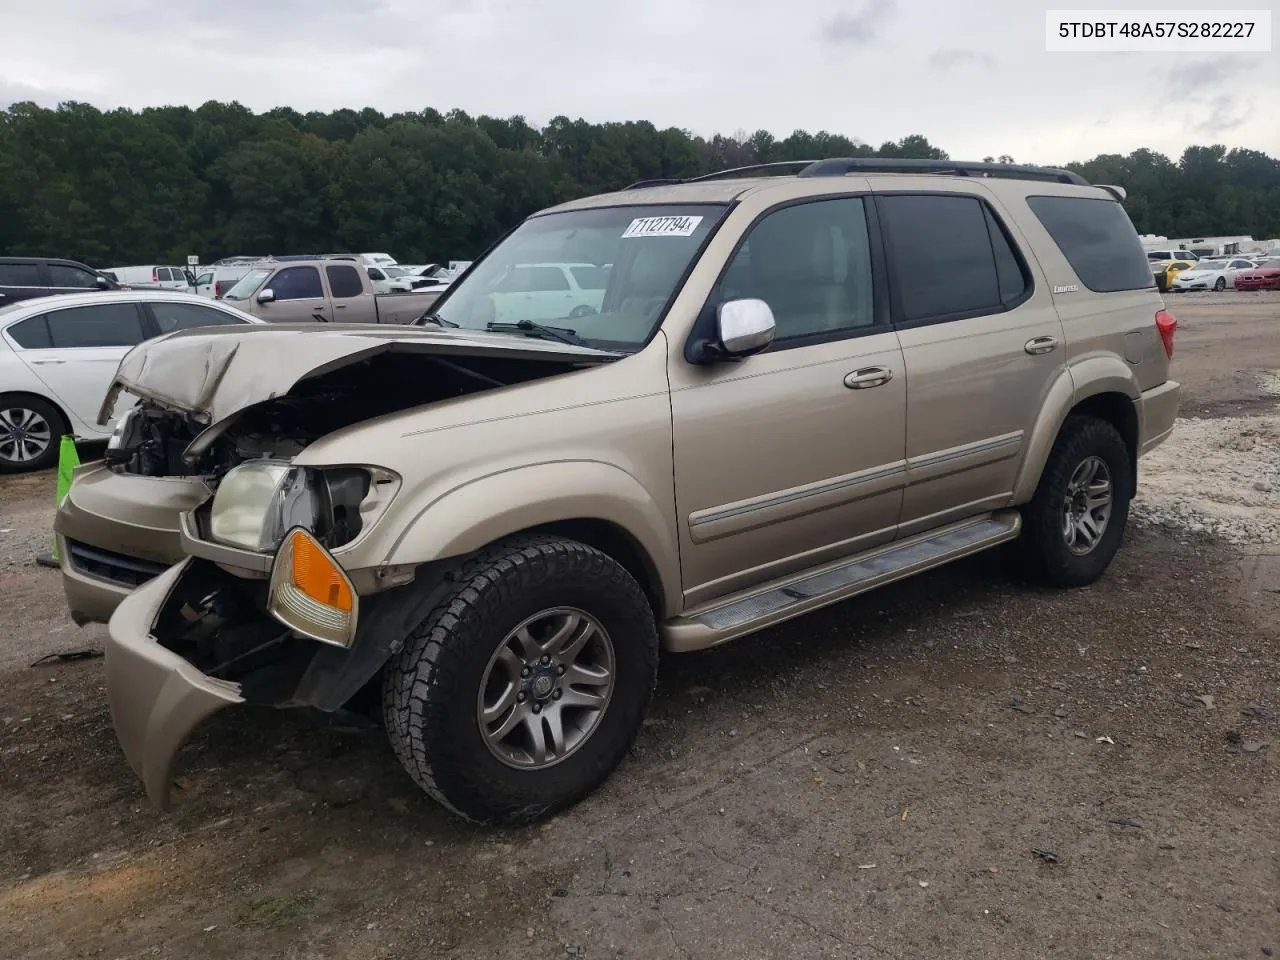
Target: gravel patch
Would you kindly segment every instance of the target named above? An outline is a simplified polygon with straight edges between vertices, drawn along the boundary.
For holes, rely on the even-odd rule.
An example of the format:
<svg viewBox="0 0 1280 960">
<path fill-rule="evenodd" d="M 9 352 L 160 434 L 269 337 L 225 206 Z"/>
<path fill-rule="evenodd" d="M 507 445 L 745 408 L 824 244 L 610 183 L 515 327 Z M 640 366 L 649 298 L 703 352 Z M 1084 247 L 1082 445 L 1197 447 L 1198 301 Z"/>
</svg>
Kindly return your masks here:
<svg viewBox="0 0 1280 960">
<path fill-rule="evenodd" d="M 1169 528 L 1211 535 L 1238 546 L 1280 544 L 1280 404 L 1274 412 L 1259 416 L 1178 420 L 1171 438 L 1140 461 L 1139 493 L 1132 506 L 1135 518 Z M 1260 387 L 1266 392 L 1280 395 L 1280 377 L 1270 374 L 1260 377 Z"/>
</svg>

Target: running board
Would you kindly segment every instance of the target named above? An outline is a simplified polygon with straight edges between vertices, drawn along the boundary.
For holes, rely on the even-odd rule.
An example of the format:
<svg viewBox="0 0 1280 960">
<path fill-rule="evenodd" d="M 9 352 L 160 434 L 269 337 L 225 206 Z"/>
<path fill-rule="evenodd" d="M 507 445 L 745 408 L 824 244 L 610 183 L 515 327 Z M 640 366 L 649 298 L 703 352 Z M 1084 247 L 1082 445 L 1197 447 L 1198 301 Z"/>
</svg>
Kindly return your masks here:
<svg viewBox="0 0 1280 960">
<path fill-rule="evenodd" d="M 751 590 L 662 624 L 663 647 L 674 652 L 686 652 L 714 646 L 791 618 L 982 551 L 1013 539 L 1020 533 L 1021 519 L 1018 511 L 1003 511 L 931 531 L 802 573 L 787 580 Z"/>
</svg>

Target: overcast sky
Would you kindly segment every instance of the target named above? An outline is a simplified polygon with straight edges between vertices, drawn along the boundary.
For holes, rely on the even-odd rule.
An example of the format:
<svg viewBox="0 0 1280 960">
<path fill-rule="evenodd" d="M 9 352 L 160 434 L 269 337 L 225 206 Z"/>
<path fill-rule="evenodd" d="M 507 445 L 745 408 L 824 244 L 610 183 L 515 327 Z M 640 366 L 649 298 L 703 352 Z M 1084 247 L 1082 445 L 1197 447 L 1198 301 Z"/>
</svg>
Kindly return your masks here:
<svg viewBox="0 0 1280 960">
<path fill-rule="evenodd" d="M 1049 5 L 1006 0 L 565 0 L 43 0 L 38 3 L 4 3 L 0 106 L 27 99 L 49 106 L 70 98 L 108 108 L 237 100 L 257 111 L 284 104 L 300 111 L 371 106 L 387 113 L 429 107 L 525 118 L 539 126 L 559 113 L 595 121 L 641 119 L 706 135 L 764 128 L 781 137 L 798 128 L 836 132 L 874 144 L 919 132 L 958 159 L 1008 153 L 1021 162 L 1062 162 L 1148 146 L 1177 157 L 1188 144 L 1217 142 L 1280 154 L 1280 54 L 1045 53 L 1045 9 Z M 1189 9 L 1268 7 L 1269 2 L 1203 0 Z M 1123 10 L 1131 5 L 1095 0 L 1082 6 Z"/>
</svg>

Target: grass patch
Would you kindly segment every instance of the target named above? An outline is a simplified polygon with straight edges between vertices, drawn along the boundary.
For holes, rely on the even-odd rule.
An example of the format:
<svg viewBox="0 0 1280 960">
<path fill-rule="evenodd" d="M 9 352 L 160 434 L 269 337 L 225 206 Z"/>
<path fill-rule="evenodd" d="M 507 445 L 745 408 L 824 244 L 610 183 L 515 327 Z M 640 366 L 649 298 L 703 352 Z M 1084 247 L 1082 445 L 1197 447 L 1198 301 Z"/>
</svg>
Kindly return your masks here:
<svg viewBox="0 0 1280 960">
<path fill-rule="evenodd" d="M 288 896 L 268 898 L 250 903 L 240 914 L 236 922 L 241 926 L 262 928 L 278 926 L 300 917 L 307 912 L 316 904 L 317 898 L 313 893 L 302 893 Z"/>
</svg>

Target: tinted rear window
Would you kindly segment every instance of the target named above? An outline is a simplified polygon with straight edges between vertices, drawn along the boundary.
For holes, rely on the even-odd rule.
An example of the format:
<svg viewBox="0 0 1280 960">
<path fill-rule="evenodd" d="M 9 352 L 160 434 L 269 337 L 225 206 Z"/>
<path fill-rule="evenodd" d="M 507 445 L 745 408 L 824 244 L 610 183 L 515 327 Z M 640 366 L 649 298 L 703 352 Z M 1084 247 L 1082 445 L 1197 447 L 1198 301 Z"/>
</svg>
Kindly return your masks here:
<svg viewBox="0 0 1280 960">
<path fill-rule="evenodd" d="M 1121 204 L 1111 200 L 1063 196 L 1033 196 L 1027 198 L 1028 205 L 1058 246 L 1082 283 L 1093 292 L 1111 292 L 1152 287 L 1153 280 L 1150 266 L 1135 228 Z"/>
<path fill-rule="evenodd" d="M 9 336 L 21 347 L 27 349 L 46 349 L 52 346 L 47 323 L 45 316 L 35 316 L 19 322 L 11 326 L 8 330 Z"/>
</svg>

